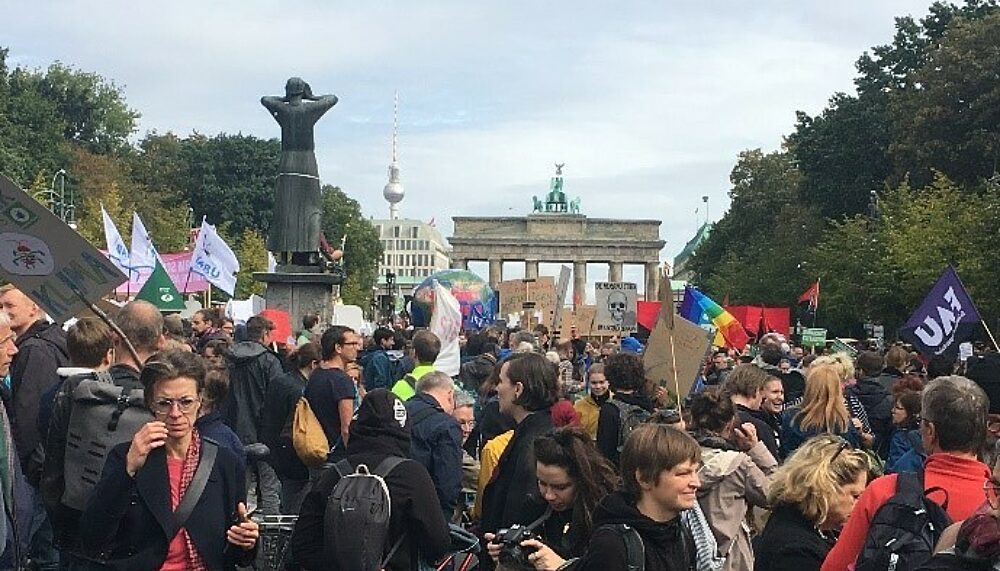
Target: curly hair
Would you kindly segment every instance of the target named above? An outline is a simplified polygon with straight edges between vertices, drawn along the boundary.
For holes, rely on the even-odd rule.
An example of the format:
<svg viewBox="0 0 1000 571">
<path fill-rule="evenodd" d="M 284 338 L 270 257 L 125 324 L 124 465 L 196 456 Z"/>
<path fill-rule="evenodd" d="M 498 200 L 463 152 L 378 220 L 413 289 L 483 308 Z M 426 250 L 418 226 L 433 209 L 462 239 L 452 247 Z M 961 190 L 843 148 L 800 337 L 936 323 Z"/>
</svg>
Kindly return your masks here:
<svg viewBox="0 0 1000 571">
<path fill-rule="evenodd" d="M 768 501 L 772 506 L 785 505 L 795 506 L 816 526 L 823 524 L 829 515 L 830 505 L 841 492 L 841 487 L 857 481 L 860 476 L 868 472 L 868 461 L 864 453 L 851 448 L 845 440 L 834 435 L 822 434 L 810 439 L 797 449 L 772 476 L 768 494 Z"/>
<path fill-rule="evenodd" d="M 624 352 L 608 356 L 605 362 L 605 375 L 613 391 L 626 390 L 642 390 L 645 384 L 645 370 L 641 358 L 636 354 Z"/>
<path fill-rule="evenodd" d="M 600 452 L 587 432 L 578 427 L 562 427 L 548 434 L 537 437 L 534 442 L 534 457 L 538 463 L 550 466 L 557 466 L 564 469 L 576 488 L 576 493 L 572 509 L 570 530 L 572 530 L 570 552 L 581 553 L 585 551 L 593 529 L 592 515 L 598 504 L 605 496 L 619 488 L 621 480 L 616 470 Z"/>
<path fill-rule="evenodd" d="M 711 386 L 693 396 L 689 408 L 692 418 L 692 428 L 696 430 L 703 430 L 715 433 L 719 433 L 736 415 L 735 407 L 728 393 L 719 386 Z"/>
</svg>

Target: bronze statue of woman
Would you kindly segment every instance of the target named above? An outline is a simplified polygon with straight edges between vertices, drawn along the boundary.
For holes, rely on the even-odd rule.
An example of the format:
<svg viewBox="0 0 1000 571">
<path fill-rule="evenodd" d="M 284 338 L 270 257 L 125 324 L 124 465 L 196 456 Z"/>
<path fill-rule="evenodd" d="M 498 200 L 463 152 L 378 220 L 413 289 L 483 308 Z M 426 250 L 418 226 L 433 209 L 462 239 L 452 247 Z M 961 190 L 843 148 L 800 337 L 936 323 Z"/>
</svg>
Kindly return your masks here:
<svg viewBox="0 0 1000 571">
<path fill-rule="evenodd" d="M 261 101 L 281 127 L 281 157 L 275 191 L 275 200 L 271 226 L 268 233 L 267 249 L 277 255 L 280 265 L 318 265 L 321 227 L 321 208 L 320 183 L 315 155 L 313 127 L 323 114 L 338 102 L 336 95 L 313 96 L 310 86 L 300 78 L 292 77 L 286 82 L 285 97 L 263 96 Z"/>
</svg>

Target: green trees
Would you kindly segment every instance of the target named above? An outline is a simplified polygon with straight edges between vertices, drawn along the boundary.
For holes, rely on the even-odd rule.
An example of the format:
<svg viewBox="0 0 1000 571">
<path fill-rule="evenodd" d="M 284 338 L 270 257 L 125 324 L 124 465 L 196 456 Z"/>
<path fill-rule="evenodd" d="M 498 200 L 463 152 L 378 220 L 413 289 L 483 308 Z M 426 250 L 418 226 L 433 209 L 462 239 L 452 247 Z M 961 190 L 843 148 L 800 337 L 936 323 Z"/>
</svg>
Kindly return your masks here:
<svg viewBox="0 0 1000 571">
<path fill-rule="evenodd" d="M 344 240 L 344 260 L 347 277 L 341 288 L 341 295 L 345 303 L 368 308 L 372 298 L 372 288 L 377 281 L 378 263 L 382 256 L 382 247 L 377 230 L 371 222 L 362 215 L 359 203 L 345 194 L 340 188 L 324 184 L 322 188 L 323 232 L 333 247 L 338 248 Z"/>
<path fill-rule="evenodd" d="M 924 19 L 898 18 L 892 43 L 875 47 L 857 60 L 856 94 L 835 93 L 826 109 L 814 118 L 800 112 L 794 131 L 786 139 L 783 151 L 766 155 L 754 150 L 741 153 L 732 174 L 732 206 L 691 260 L 697 282 L 719 296 L 729 294 L 732 301 L 790 305 L 814 279 L 823 278 L 819 324 L 844 332 L 858 332 L 863 321 L 883 322 L 890 332 L 906 318 L 947 263 L 954 264 L 988 320 L 1000 314 L 1000 259 L 992 240 L 1000 230 L 1000 204 L 997 173 L 1000 162 L 1000 13 L 996 0 L 967 0 L 963 6 L 935 2 Z"/>
<path fill-rule="evenodd" d="M 123 91 L 109 79 L 56 62 L 43 71 L 7 66 L 8 49 L 0 48 L 0 170 L 42 201 L 51 188 L 54 173 L 66 169 L 65 188 L 75 198 L 78 232 L 94 244 L 105 247 L 101 211 L 102 204 L 128 241 L 132 210 L 139 212 L 160 252 L 180 251 L 188 247 L 190 226 L 205 217 L 217 227 L 238 254 L 242 267 L 237 286 L 238 297 L 261 292 L 264 288 L 249 277 L 253 272 L 266 270 L 267 259 L 264 241 L 272 215 L 274 182 L 280 156 L 280 141 L 239 134 L 204 135 L 196 132 L 187 137 L 149 132 L 134 146 L 129 140 L 137 128 L 138 112 L 128 107 Z M 338 245 L 342 235 L 348 235 L 345 259 L 349 276 L 341 293 L 347 302 L 368 306 L 382 248 L 373 226 L 361 215 L 359 204 L 334 187 L 324 188 L 324 230 L 330 241 Z"/>
</svg>

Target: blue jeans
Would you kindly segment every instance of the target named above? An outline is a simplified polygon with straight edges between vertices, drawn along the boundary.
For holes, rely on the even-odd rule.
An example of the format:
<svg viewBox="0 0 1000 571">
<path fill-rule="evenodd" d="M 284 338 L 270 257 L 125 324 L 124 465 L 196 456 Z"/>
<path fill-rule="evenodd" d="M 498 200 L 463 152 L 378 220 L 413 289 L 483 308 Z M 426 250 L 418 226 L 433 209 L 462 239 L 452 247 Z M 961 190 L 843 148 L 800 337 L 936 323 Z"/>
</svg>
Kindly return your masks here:
<svg viewBox="0 0 1000 571">
<path fill-rule="evenodd" d="M 33 501 L 33 511 L 30 531 L 29 546 L 29 568 L 41 571 L 56 571 L 60 570 L 59 553 L 55 546 L 53 529 L 41 499 L 41 495 L 35 491 Z"/>
</svg>

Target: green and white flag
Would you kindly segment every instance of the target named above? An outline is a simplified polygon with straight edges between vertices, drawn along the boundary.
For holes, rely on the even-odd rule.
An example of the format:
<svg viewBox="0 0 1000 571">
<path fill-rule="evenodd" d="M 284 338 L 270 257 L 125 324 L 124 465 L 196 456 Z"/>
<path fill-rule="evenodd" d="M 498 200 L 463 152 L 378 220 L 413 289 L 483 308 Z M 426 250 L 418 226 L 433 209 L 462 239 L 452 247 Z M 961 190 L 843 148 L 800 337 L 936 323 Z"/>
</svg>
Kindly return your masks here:
<svg viewBox="0 0 1000 571">
<path fill-rule="evenodd" d="M 181 311 L 185 309 L 184 300 L 161 263 L 157 259 L 153 272 L 137 295 L 135 299 L 148 301 L 162 311 Z"/>
</svg>

